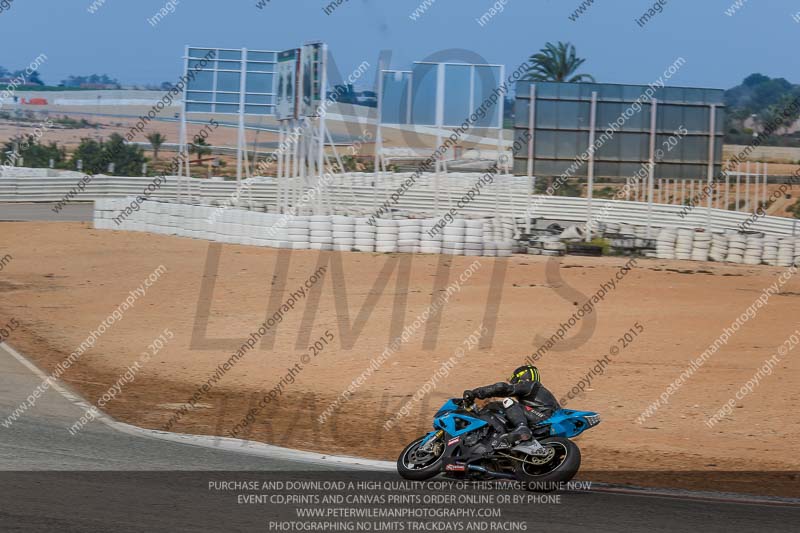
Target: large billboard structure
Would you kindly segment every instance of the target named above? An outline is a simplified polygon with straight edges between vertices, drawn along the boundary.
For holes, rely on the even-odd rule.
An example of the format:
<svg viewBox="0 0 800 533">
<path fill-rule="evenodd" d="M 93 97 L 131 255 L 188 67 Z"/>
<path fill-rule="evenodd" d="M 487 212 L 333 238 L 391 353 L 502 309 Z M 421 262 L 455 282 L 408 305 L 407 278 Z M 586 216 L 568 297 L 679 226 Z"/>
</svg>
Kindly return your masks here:
<svg viewBox="0 0 800 533">
<path fill-rule="evenodd" d="M 186 122 L 188 114 L 230 115 L 238 117 L 237 164 L 237 182 L 241 182 L 247 159 L 245 116 L 274 116 L 279 122 L 279 147 L 276 153 L 278 166 L 278 178 L 301 177 L 304 184 L 308 184 L 315 173 L 320 179 L 324 164 L 325 118 L 321 108 L 327 87 L 327 45 L 314 41 L 299 48 L 280 51 L 195 47 L 186 47 L 184 58 L 184 70 L 187 84 L 181 117 L 181 154 L 187 153 Z"/>
<path fill-rule="evenodd" d="M 275 87 L 274 81 L 277 62 L 277 52 L 271 51 L 194 48 L 187 47 L 187 72 L 199 68 L 194 76 L 189 78 L 186 96 L 186 111 L 190 113 L 202 113 L 236 115 L 243 113 L 247 115 L 275 115 Z M 215 59 L 208 60 L 211 55 Z"/>
<path fill-rule="evenodd" d="M 276 97 L 276 114 L 279 120 L 293 119 L 298 117 L 297 83 L 299 78 L 300 73 L 299 69 L 300 65 L 300 49 L 293 49 L 280 52 L 278 56 Z"/>
<path fill-rule="evenodd" d="M 519 81 L 516 86 L 515 115 L 515 138 L 521 140 L 522 148 L 515 153 L 515 173 L 529 176 L 534 190 L 536 178 L 559 178 L 560 186 L 568 178 L 586 178 L 588 194 L 587 227 L 593 228 L 592 203 L 595 177 L 624 178 L 646 175 L 647 200 L 652 214 L 655 179 L 687 180 L 705 176 L 710 186 L 715 175 L 721 174 L 724 115 L 723 90 L 711 89 L 610 84 Z M 711 210 L 711 198 L 709 194 L 709 218 Z M 592 231 L 586 231 L 588 240 Z"/>
<path fill-rule="evenodd" d="M 381 123 L 389 125 L 414 125 L 451 128 L 460 127 L 502 83 L 504 67 L 500 65 L 483 65 L 427 62 L 415 62 L 411 71 L 382 70 Z M 503 101 L 499 100 L 489 107 L 487 111 L 473 123 L 471 127 L 497 129 L 502 127 Z"/>
<path fill-rule="evenodd" d="M 501 85 L 505 76 L 505 66 L 498 65 L 420 61 L 414 62 L 411 71 L 379 69 L 378 86 L 378 111 L 375 156 L 375 169 L 379 176 L 384 164 L 382 154 L 383 147 L 382 126 L 389 125 L 403 127 L 425 126 L 435 128 L 436 150 L 443 146 L 442 138 L 449 134 L 448 129 L 465 127 L 497 130 L 497 157 L 499 166 L 504 151 L 502 130 L 504 110 L 504 98 L 496 98 L 494 103 L 486 104 L 490 97 Z M 439 173 L 446 169 L 446 163 L 438 157 L 435 164 L 436 208 L 438 212 L 439 198 Z M 480 109 L 480 115 L 475 113 Z"/>
<path fill-rule="evenodd" d="M 533 174 L 539 178 L 559 176 L 569 169 L 576 158 L 585 153 L 590 145 L 592 112 L 596 113 L 594 133 L 596 141 L 615 123 L 620 124 L 611 137 L 597 148 L 594 154 L 595 177 L 625 177 L 634 175 L 641 166 L 650 162 L 650 138 L 654 135 L 657 146 L 685 128 L 677 144 L 655 161 L 655 178 L 689 179 L 704 175 L 711 163 L 715 174 L 721 171 L 722 147 L 724 132 L 724 116 L 723 91 L 714 89 L 667 87 L 651 89 L 652 98 L 642 98 L 649 86 L 584 83 L 564 83 L 519 81 L 516 86 L 515 119 L 516 138 L 529 130 L 530 102 L 535 102 L 532 151 Z M 527 171 L 528 155 L 527 147 L 515 154 L 515 170 L 522 175 Z M 574 171 L 573 176 L 588 177 L 588 166 L 584 165 Z M 654 128 L 650 125 L 652 109 L 656 112 Z M 716 108 L 713 126 L 711 122 L 712 107 Z M 709 145 L 712 141 L 714 151 L 709 159 Z M 592 103 L 592 95 L 596 93 L 596 104 Z"/>
</svg>

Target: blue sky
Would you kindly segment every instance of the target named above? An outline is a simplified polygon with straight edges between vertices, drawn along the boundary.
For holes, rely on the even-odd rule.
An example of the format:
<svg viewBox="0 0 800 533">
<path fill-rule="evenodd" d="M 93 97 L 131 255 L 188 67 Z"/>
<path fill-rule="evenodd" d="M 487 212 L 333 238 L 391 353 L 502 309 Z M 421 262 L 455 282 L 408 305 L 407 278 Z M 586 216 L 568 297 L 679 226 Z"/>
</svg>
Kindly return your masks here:
<svg viewBox="0 0 800 533">
<path fill-rule="evenodd" d="M 583 0 L 347 0 L 329 15 L 322 10 L 331 0 L 270 0 L 262 10 L 256 7 L 257 0 L 175 0 L 175 10 L 154 27 L 147 23 L 169 0 L 107 0 L 93 15 L 87 11 L 90 4 L 104 0 L 15 0 L 0 15 L 0 31 L 4 44 L 0 50 L 0 65 L 10 69 L 22 68 L 42 52 L 49 58 L 41 68 L 45 82 L 56 83 L 71 74 L 107 73 L 125 83 L 151 83 L 174 80 L 180 72 L 184 44 L 261 49 L 287 49 L 311 40 L 327 41 L 342 73 L 349 73 L 364 60 L 375 66 L 379 50 L 392 50 L 392 68 L 407 68 L 411 62 L 448 49 L 467 49 L 491 63 L 501 63 L 512 69 L 548 41 L 572 41 L 587 61 L 583 69 L 602 82 L 648 84 L 679 56 L 685 58 L 686 64 L 672 81 L 673 85 L 729 88 L 754 71 L 800 83 L 797 54 L 800 42 L 800 25 L 790 15 L 800 12 L 800 0 L 744 0 L 741 9 L 731 17 L 724 13 L 736 0 L 661 0 L 664 10 L 642 28 L 634 21 L 655 3 L 650 0 L 597 0 L 574 22 L 569 17 Z M 482 26 L 475 20 L 504 1 L 503 10 Z M 415 22 L 409 15 L 426 1 L 431 5 Z"/>
</svg>

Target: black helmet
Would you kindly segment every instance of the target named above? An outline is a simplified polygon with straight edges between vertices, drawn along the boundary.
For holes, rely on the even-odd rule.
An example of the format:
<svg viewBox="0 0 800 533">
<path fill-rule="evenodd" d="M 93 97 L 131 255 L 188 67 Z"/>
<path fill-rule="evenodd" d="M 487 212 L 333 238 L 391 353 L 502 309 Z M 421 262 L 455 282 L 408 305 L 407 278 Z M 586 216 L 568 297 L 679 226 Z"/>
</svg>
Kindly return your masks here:
<svg viewBox="0 0 800 533">
<path fill-rule="evenodd" d="M 535 366 L 529 365 L 524 365 L 515 370 L 509 380 L 510 384 L 514 384 L 525 381 L 533 381 L 537 382 L 540 381 L 540 375 L 538 370 Z"/>
</svg>

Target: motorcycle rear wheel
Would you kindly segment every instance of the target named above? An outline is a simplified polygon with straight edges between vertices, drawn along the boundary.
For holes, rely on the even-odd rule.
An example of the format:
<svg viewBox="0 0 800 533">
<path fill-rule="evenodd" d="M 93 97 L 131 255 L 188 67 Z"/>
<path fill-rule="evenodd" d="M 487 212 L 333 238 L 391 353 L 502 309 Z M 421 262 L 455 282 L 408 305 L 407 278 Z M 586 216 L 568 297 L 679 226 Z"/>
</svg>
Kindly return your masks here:
<svg viewBox="0 0 800 533">
<path fill-rule="evenodd" d="M 579 447 L 570 439 L 559 437 L 549 437 L 539 441 L 543 446 L 552 450 L 552 457 L 548 462 L 541 464 L 531 464 L 531 460 L 536 463 L 542 459 L 532 456 L 526 456 L 524 461 L 516 461 L 514 471 L 518 480 L 529 484 L 528 490 L 543 491 L 550 491 L 555 489 L 557 483 L 566 482 L 572 479 L 578 472 L 581 462 L 581 455 Z"/>
<path fill-rule="evenodd" d="M 433 443 L 435 447 L 438 444 L 438 455 L 432 455 L 432 458 L 422 462 L 421 465 L 412 461 L 418 460 L 416 454 L 421 444 L 425 437 L 421 437 L 407 446 L 400 455 L 397 461 L 397 469 L 399 474 L 405 479 L 416 481 L 423 481 L 436 476 L 441 472 L 441 467 L 442 459 L 445 449 L 444 443 Z"/>
</svg>

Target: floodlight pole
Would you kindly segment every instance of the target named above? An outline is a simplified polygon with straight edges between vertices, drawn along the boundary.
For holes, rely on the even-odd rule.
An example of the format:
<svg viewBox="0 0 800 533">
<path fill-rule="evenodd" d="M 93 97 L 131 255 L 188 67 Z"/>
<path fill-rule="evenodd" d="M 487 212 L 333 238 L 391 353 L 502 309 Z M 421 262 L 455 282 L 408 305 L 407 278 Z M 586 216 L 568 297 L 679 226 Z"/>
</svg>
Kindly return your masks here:
<svg viewBox="0 0 800 533">
<path fill-rule="evenodd" d="M 764 177 L 763 194 L 763 200 L 762 202 L 766 209 L 767 204 L 769 195 L 768 190 L 768 163 L 764 161 L 763 166 Z"/>
<path fill-rule="evenodd" d="M 746 162 L 745 177 L 745 202 L 746 212 L 750 212 L 751 205 L 750 182 L 751 167 L 751 163 L 749 160 Z"/>
<path fill-rule="evenodd" d="M 376 117 L 376 132 L 374 148 L 374 164 L 375 184 L 381 176 L 382 136 L 382 125 L 383 115 L 382 111 L 383 105 L 384 79 L 384 59 L 382 56 L 379 61 L 378 70 L 377 102 Z M 373 196 L 377 199 L 377 193 Z"/>
<path fill-rule="evenodd" d="M 245 88 L 247 75 L 246 71 L 247 67 L 247 48 L 241 50 L 241 67 L 240 79 L 239 102 L 238 140 L 237 143 L 237 176 L 236 174 L 237 183 L 236 206 L 240 206 L 240 192 L 243 168 L 243 149 L 245 141 Z"/>
<path fill-rule="evenodd" d="M 753 211 L 755 213 L 757 213 L 760 201 L 761 195 L 760 191 L 761 185 L 761 162 L 757 161 L 755 164 L 755 170 L 753 182 L 754 186 L 754 195 L 755 199 Z"/>
<path fill-rule="evenodd" d="M 291 177 L 291 206 L 295 206 L 295 198 L 297 195 L 297 189 L 301 174 L 300 167 L 300 154 L 301 156 L 300 147 L 302 136 L 300 133 L 300 120 L 296 118 L 292 120 L 292 132 L 297 134 L 294 137 L 292 154 L 293 162 L 293 171 Z"/>
<path fill-rule="evenodd" d="M 738 212 L 740 208 L 741 184 L 741 172 L 737 163 L 736 178 L 736 188 L 735 207 L 734 211 Z"/>
<path fill-rule="evenodd" d="M 724 210 L 728 210 L 730 205 L 729 201 L 730 193 L 730 177 L 727 171 L 725 171 L 725 188 L 724 203 L 724 207 L 723 205 Z"/>
<path fill-rule="evenodd" d="M 709 145 L 708 150 L 707 187 L 707 210 L 706 231 L 711 231 L 712 211 L 714 169 L 714 163 L 716 131 L 716 105 L 712 104 L 710 108 Z"/>
<path fill-rule="evenodd" d="M 595 148 L 597 105 L 598 92 L 593 91 L 591 98 L 590 123 L 589 142 L 588 152 L 589 154 L 588 167 L 588 182 L 587 205 L 587 216 L 585 240 L 587 242 L 591 241 L 593 230 L 593 196 L 595 161 Z"/>
<path fill-rule="evenodd" d="M 526 233 L 530 235 L 531 227 L 531 217 L 532 197 L 535 190 L 535 178 L 533 175 L 535 126 L 536 88 L 535 84 L 531 83 L 529 87 L 529 96 L 530 100 L 529 111 L 529 132 L 527 160 L 527 190 L 526 229 Z"/>
<path fill-rule="evenodd" d="M 181 110 L 179 140 L 179 158 L 178 181 L 176 191 L 176 202 L 182 203 L 181 191 L 183 179 L 184 165 L 188 166 L 188 160 L 186 157 L 186 135 L 187 129 L 186 118 L 187 106 L 186 99 L 187 101 L 188 88 L 184 86 Z M 188 72 L 189 56 L 189 46 L 186 44 L 184 55 L 184 73 Z"/>
<path fill-rule="evenodd" d="M 504 120 L 505 94 L 500 99 L 498 113 L 499 111 L 498 146 L 498 169 L 501 162 L 506 156 L 503 144 L 504 142 Z M 500 65 L 500 81 L 505 80 L 505 65 Z M 509 174 L 509 165 L 507 159 L 504 165 L 505 173 Z"/>
<path fill-rule="evenodd" d="M 437 68 L 436 117 L 437 141 L 436 151 L 438 152 L 442 144 L 442 135 L 441 131 L 443 127 L 444 119 L 444 108 L 445 86 L 444 80 L 445 66 L 443 63 L 438 63 Z M 435 187 L 435 211 L 440 215 L 439 200 L 439 177 L 441 165 L 440 159 L 441 155 L 436 158 Z"/>
<path fill-rule="evenodd" d="M 278 146 L 275 152 L 277 159 L 276 184 L 276 211 L 280 214 L 281 190 L 281 186 L 283 166 L 283 152 L 282 148 L 284 141 L 284 124 L 283 120 L 279 120 L 278 123 L 279 127 L 278 134 Z"/>
<path fill-rule="evenodd" d="M 320 86 L 319 123 L 318 167 L 319 177 L 317 184 L 317 203 L 321 211 L 323 203 L 322 200 L 324 177 L 325 157 L 324 147 L 325 145 L 327 90 L 327 61 L 328 49 L 327 44 L 323 44 L 321 48 Z"/>
<path fill-rule="evenodd" d="M 655 160 L 656 132 L 658 100 L 654 97 L 651 101 L 651 110 L 649 152 L 649 164 L 647 196 L 648 207 L 647 212 L 647 235 L 648 239 L 652 238 L 652 226 L 653 210 L 654 188 Z"/>
</svg>

